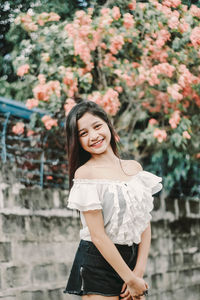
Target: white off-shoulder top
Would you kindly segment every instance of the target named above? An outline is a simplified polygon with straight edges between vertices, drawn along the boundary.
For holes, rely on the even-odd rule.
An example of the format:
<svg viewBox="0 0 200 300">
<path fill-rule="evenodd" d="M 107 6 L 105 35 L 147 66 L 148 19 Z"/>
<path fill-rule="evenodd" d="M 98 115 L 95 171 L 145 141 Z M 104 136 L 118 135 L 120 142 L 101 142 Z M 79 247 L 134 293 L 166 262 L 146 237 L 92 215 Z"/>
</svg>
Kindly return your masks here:
<svg viewBox="0 0 200 300">
<path fill-rule="evenodd" d="M 138 244 L 141 240 L 141 235 L 148 225 L 152 215 L 150 213 L 153 208 L 153 199 L 152 195 L 158 192 L 162 189 L 162 178 L 143 170 L 131 177 L 129 181 L 124 181 L 104 179 L 74 179 L 72 188 L 69 195 L 68 204 L 68 208 L 79 210 L 83 227 L 80 231 L 80 239 L 91 241 L 91 237 L 82 212 L 90 210 L 102 210 L 105 230 L 107 234 L 114 243 L 120 244 L 131 245 L 134 243 Z"/>
</svg>

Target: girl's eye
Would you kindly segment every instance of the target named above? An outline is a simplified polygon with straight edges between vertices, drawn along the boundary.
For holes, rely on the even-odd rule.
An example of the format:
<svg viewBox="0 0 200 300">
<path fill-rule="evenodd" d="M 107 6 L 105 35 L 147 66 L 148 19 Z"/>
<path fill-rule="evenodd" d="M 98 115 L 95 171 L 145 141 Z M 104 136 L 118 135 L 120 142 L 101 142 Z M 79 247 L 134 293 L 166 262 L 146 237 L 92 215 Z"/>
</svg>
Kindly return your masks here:
<svg viewBox="0 0 200 300">
<path fill-rule="evenodd" d="M 101 127 L 101 124 L 97 124 L 96 126 L 95 124 L 95 129 L 97 129 Z"/>
<path fill-rule="evenodd" d="M 86 135 L 88 133 L 86 132 L 82 132 L 78 135 L 81 137 Z"/>
</svg>

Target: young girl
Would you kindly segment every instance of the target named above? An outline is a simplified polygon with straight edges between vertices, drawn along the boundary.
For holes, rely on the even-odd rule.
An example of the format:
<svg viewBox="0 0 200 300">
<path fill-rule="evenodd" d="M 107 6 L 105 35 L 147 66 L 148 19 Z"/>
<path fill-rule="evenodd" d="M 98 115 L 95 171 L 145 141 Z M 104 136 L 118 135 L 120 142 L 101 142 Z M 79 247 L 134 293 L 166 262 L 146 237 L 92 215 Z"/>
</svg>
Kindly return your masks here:
<svg viewBox="0 0 200 300">
<path fill-rule="evenodd" d="M 64 292 L 82 296 L 82 300 L 101 300 L 138 299 L 143 300 L 148 291 L 148 284 L 143 280 L 150 244 L 151 234 L 150 223 L 153 198 L 152 195 L 162 189 L 161 178 L 143 170 L 140 164 L 133 160 L 121 160 L 117 154 L 116 135 L 105 111 L 92 101 L 83 101 L 72 108 L 67 118 L 66 125 L 69 171 L 69 180 L 70 192 L 68 203 L 68 208 L 79 210 L 83 228 L 79 231 L 81 240 L 74 261 L 66 288 Z"/>
</svg>

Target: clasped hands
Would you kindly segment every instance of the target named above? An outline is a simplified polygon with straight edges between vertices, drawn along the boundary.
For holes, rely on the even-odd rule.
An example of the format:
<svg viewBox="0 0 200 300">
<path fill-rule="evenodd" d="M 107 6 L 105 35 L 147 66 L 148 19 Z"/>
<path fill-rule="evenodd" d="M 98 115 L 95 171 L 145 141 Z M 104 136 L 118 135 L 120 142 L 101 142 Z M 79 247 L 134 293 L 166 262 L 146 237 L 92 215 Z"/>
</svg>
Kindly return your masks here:
<svg viewBox="0 0 200 300">
<path fill-rule="evenodd" d="M 136 275 L 134 282 L 124 283 L 121 291 L 120 298 L 120 299 L 127 300 L 145 300 L 145 297 L 148 293 L 148 286 L 144 279 L 133 271 L 134 275 Z"/>
</svg>

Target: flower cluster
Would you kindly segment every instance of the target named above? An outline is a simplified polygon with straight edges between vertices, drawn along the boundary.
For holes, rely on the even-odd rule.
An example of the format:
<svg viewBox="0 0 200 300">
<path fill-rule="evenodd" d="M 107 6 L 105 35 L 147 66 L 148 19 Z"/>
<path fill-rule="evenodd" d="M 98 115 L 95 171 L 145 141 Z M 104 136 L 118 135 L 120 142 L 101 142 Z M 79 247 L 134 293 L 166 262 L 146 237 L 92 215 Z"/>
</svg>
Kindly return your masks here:
<svg viewBox="0 0 200 300">
<path fill-rule="evenodd" d="M 57 122 L 58 121 L 52 118 L 50 117 L 52 116 L 46 115 L 41 118 L 43 119 L 41 119 L 45 126 L 47 130 L 49 130 L 54 126 L 58 126 Z"/>
<path fill-rule="evenodd" d="M 29 32 L 33 32 L 38 30 L 38 24 L 39 26 L 43 26 L 46 24 L 44 23 L 58 21 L 60 20 L 60 16 L 57 14 L 53 12 L 47 13 L 45 12 L 38 15 L 39 16 L 31 15 L 29 13 L 18 16 L 15 20 L 15 24 L 18 25 L 22 25 L 22 26 L 25 30 Z"/>
<path fill-rule="evenodd" d="M 27 64 L 23 64 L 25 65 L 20 66 L 17 71 L 17 75 L 21 77 L 28 73 L 30 68 L 31 67 Z"/>
<path fill-rule="evenodd" d="M 76 18 L 72 24 L 68 24 L 64 27 L 70 37 L 72 38 L 74 46 L 74 52 L 75 56 L 80 56 L 80 57 L 86 65 L 89 71 L 90 70 L 91 70 L 92 65 L 91 64 L 92 57 L 90 52 L 96 49 L 96 48 L 99 43 L 100 38 L 98 30 L 94 30 L 91 26 L 92 21 L 91 16 L 91 11 L 89 15 L 87 14 L 83 11 L 80 11 L 76 12 Z"/>
<path fill-rule="evenodd" d="M 12 131 L 13 133 L 19 135 L 23 133 L 24 131 L 25 124 L 22 122 L 17 122 L 16 125 L 13 126 Z"/>
<path fill-rule="evenodd" d="M 61 117 L 67 115 L 75 104 L 78 97 L 95 102 L 104 108 L 107 113 L 116 118 L 119 129 L 124 128 L 131 141 L 140 141 L 134 130 L 130 133 L 129 128 L 133 129 L 138 120 L 143 117 L 148 125 L 142 135 L 148 145 L 176 142 L 174 135 L 178 135 L 183 144 L 190 143 L 194 137 L 193 131 L 197 125 L 187 121 L 191 115 L 196 114 L 200 106 L 200 67 L 200 29 L 199 25 L 200 9 L 193 5 L 189 9 L 178 0 L 173 1 L 169 0 L 160 1 L 156 0 L 151 0 L 146 3 L 138 3 L 132 0 L 125 11 L 116 6 L 111 8 L 105 7 L 100 10 L 99 15 L 94 17 L 92 8 L 84 11 L 77 11 L 72 22 L 66 22 L 60 23 L 60 27 L 56 27 L 56 39 L 60 38 L 60 42 L 55 45 L 52 38 L 53 32 L 44 31 L 49 22 L 59 21 L 59 16 L 53 13 L 44 13 L 32 16 L 24 14 L 17 18 L 16 22 L 29 32 L 37 30 L 38 38 L 32 41 L 39 44 L 41 63 L 37 70 L 42 70 L 36 80 L 32 81 L 33 85 L 32 94 L 27 99 L 26 106 L 30 109 L 37 107 L 49 109 L 49 115 L 41 118 L 45 128 L 49 130 L 57 126 L 57 114 Z M 25 62 L 18 63 L 17 74 L 25 80 L 34 76 L 35 69 L 31 64 L 32 59 L 28 62 L 27 56 Z M 139 142 L 134 143 L 134 151 L 140 151 Z M 124 119 L 123 110 L 128 110 L 129 117 Z M 59 47 L 55 55 L 52 49 Z"/>
<path fill-rule="evenodd" d="M 34 99 L 42 101 L 49 101 L 50 98 L 52 94 L 54 94 L 59 98 L 61 94 L 61 88 L 60 83 L 58 80 L 46 82 L 45 76 L 43 74 L 39 74 L 41 75 L 38 75 L 39 84 L 34 87 L 33 90 Z M 39 102 L 34 102 L 33 101 L 31 102 L 35 104 Z"/>
<path fill-rule="evenodd" d="M 119 108 L 120 104 L 118 96 L 119 96 L 118 92 L 114 90 L 111 88 L 109 88 L 104 95 L 101 95 L 101 93 L 97 91 L 93 92 L 92 94 L 88 96 L 88 100 L 92 101 L 103 107 L 106 112 L 112 116 L 116 115 L 117 112 Z"/>
</svg>

